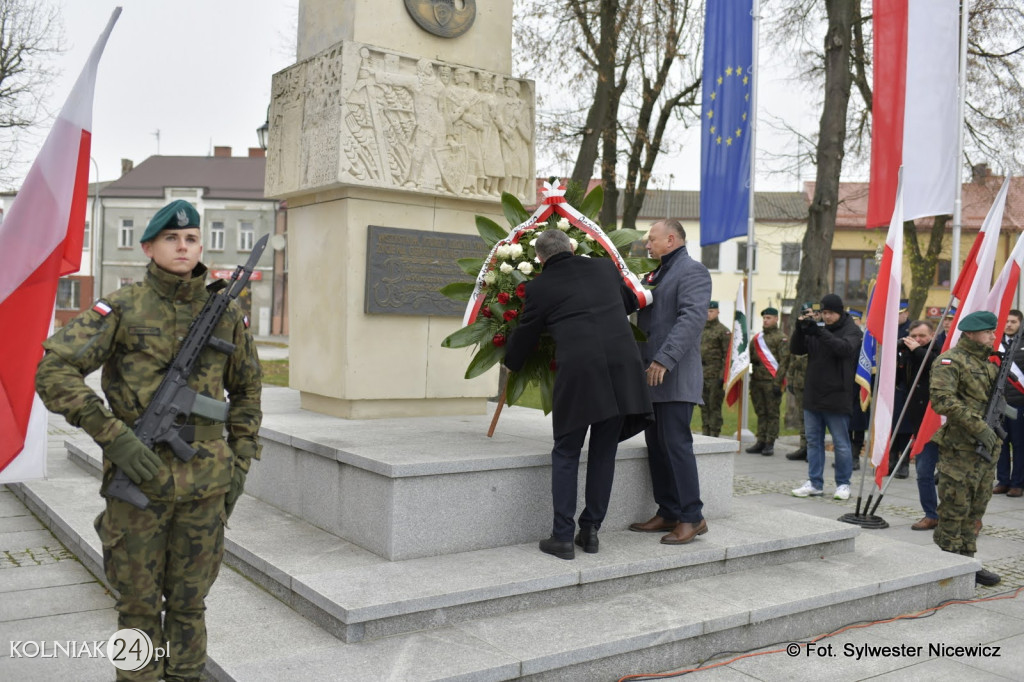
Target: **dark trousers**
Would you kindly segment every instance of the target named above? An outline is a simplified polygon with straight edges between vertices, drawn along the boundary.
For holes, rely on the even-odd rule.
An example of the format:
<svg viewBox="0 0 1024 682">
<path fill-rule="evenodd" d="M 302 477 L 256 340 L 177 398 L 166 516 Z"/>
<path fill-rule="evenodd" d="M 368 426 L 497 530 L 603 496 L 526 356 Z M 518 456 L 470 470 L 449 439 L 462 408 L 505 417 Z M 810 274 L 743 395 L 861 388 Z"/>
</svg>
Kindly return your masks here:
<svg viewBox="0 0 1024 682">
<path fill-rule="evenodd" d="M 619 435 L 624 419 L 622 415 L 589 425 L 555 438 L 552 453 L 552 497 L 554 510 L 552 536 L 559 541 L 572 541 L 575 528 L 574 519 L 577 505 L 578 471 L 581 450 L 589 427 L 590 435 L 585 492 L 586 507 L 579 517 L 579 525 L 599 528 L 606 514 L 613 482 L 615 461 Z"/>
<path fill-rule="evenodd" d="M 694 404 L 686 402 L 654 402 L 655 423 L 646 429 L 645 434 L 650 469 L 655 500 L 659 506 L 657 514 L 665 520 L 696 523 L 703 519 L 698 476 L 690 425 Z"/>
<path fill-rule="evenodd" d="M 1017 418 L 1013 420 L 1008 419 L 1004 420 L 1004 425 L 1009 437 L 1004 442 L 999 456 L 997 470 L 997 481 L 999 485 L 1006 485 L 1012 488 L 1024 488 L 1024 409 L 1017 408 Z"/>
<path fill-rule="evenodd" d="M 934 443 L 928 441 L 920 453 L 914 458 L 917 475 L 917 481 L 919 492 L 919 499 L 926 517 L 938 520 L 938 496 L 936 488 L 935 473 L 938 460 L 938 446 Z"/>
</svg>

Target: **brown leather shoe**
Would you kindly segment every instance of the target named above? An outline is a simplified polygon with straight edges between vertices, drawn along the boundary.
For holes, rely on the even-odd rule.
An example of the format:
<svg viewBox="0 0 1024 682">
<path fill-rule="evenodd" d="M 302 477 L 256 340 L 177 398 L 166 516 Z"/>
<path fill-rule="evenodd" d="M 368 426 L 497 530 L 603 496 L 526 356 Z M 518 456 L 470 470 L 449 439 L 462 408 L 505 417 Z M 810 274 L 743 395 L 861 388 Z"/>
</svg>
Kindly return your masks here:
<svg viewBox="0 0 1024 682">
<path fill-rule="evenodd" d="M 691 542 L 696 536 L 706 534 L 708 530 L 706 520 L 702 519 L 699 523 L 678 522 L 672 532 L 662 537 L 660 543 L 670 545 L 676 545 L 685 544 Z"/>
<path fill-rule="evenodd" d="M 1020 488 L 1010 488 L 1007 493 L 1007 497 L 1020 497 L 1024 496 L 1024 489 Z"/>
<path fill-rule="evenodd" d="M 998 484 L 994 487 L 992 491 L 993 494 L 1006 494 L 1011 488 L 1007 485 Z"/>
<path fill-rule="evenodd" d="M 676 527 L 677 522 L 668 520 L 656 515 L 647 521 L 630 524 L 629 529 L 636 532 L 658 532 L 671 531 Z"/>
<path fill-rule="evenodd" d="M 933 530 L 938 524 L 938 520 L 926 516 L 911 526 L 911 529 L 917 531 Z"/>
</svg>

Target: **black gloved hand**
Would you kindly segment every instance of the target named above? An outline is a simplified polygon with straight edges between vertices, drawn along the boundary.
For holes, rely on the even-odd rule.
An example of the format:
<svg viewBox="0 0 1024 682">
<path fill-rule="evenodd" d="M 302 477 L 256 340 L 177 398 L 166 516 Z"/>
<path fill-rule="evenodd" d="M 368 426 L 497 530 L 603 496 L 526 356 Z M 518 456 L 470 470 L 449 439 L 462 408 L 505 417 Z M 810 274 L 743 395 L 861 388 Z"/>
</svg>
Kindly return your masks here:
<svg viewBox="0 0 1024 682">
<path fill-rule="evenodd" d="M 780 386 L 773 384 L 772 389 L 772 395 L 777 398 L 781 397 L 782 395 L 782 390 Z"/>
<path fill-rule="evenodd" d="M 125 430 L 104 448 L 104 455 L 115 465 L 123 471 L 136 484 L 151 480 L 157 473 L 162 463 L 160 458 L 151 450 L 144 445 L 132 431 Z"/>
</svg>

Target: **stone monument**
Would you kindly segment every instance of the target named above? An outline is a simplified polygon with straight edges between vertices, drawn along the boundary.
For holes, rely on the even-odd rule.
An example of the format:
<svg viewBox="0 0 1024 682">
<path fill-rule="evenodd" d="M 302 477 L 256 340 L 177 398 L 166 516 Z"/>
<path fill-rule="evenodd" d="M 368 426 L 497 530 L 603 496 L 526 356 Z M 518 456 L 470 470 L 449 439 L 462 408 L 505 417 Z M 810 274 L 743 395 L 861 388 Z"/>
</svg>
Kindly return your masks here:
<svg viewBox="0 0 1024 682">
<path fill-rule="evenodd" d="M 497 0 L 478 8 L 472 0 L 301 0 L 299 10 L 298 63 L 273 76 L 266 186 L 266 196 L 288 200 L 291 387 L 300 391 L 302 407 L 347 419 L 484 413 L 486 397 L 497 393 L 496 370 L 468 382 L 462 378 L 470 353 L 441 348 L 440 342 L 460 325 L 461 308 L 436 292 L 441 286 L 464 276 L 454 262 L 459 257 L 484 257 L 485 245 L 476 235 L 475 215 L 482 214 L 504 224 L 499 199 L 507 191 L 528 205 L 534 203 L 534 83 L 510 77 L 512 0 Z"/>
</svg>

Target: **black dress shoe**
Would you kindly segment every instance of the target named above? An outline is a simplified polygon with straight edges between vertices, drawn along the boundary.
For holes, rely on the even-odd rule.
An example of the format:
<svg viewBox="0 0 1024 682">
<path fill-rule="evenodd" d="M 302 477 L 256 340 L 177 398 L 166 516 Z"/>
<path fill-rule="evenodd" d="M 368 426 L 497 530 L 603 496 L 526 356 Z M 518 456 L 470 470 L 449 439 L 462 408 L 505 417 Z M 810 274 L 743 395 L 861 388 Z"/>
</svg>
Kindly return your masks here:
<svg viewBox="0 0 1024 682">
<path fill-rule="evenodd" d="M 557 557 L 561 559 L 570 560 L 574 559 L 575 552 L 572 541 L 560 541 L 552 536 L 539 542 L 539 549 L 543 552 Z"/>
<path fill-rule="evenodd" d="M 757 441 L 753 446 L 746 448 L 745 452 L 752 454 L 757 454 L 762 452 L 765 447 L 765 443 L 761 441 Z"/>
<path fill-rule="evenodd" d="M 786 457 L 787 460 L 796 461 L 806 461 L 807 457 L 807 452 L 806 448 L 802 447 L 794 452 L 787 454 Z"/>
<path fill-rule="evenodd" d="M 575 539 L 575 544 L 581 547 L 585 553 L 594 554 L 598 552 L 599 546 L 598 533 L 596 529 L 591 526 L 580 526 L 580 529 Z"/>
<path fill-rule="evenodd" d="M 976 572 L 976 583 L 985 586 L 993 586 L 998 584 L 1002 581 L 999 575 L 985 569 L 983 569 Z"/>
<path fill-rule="evenodd" d="M 907 479 L 909 476 L 909 467 L 901 467 L 894 473 L 894 477 L 898 479 Z"/>
</svg>

